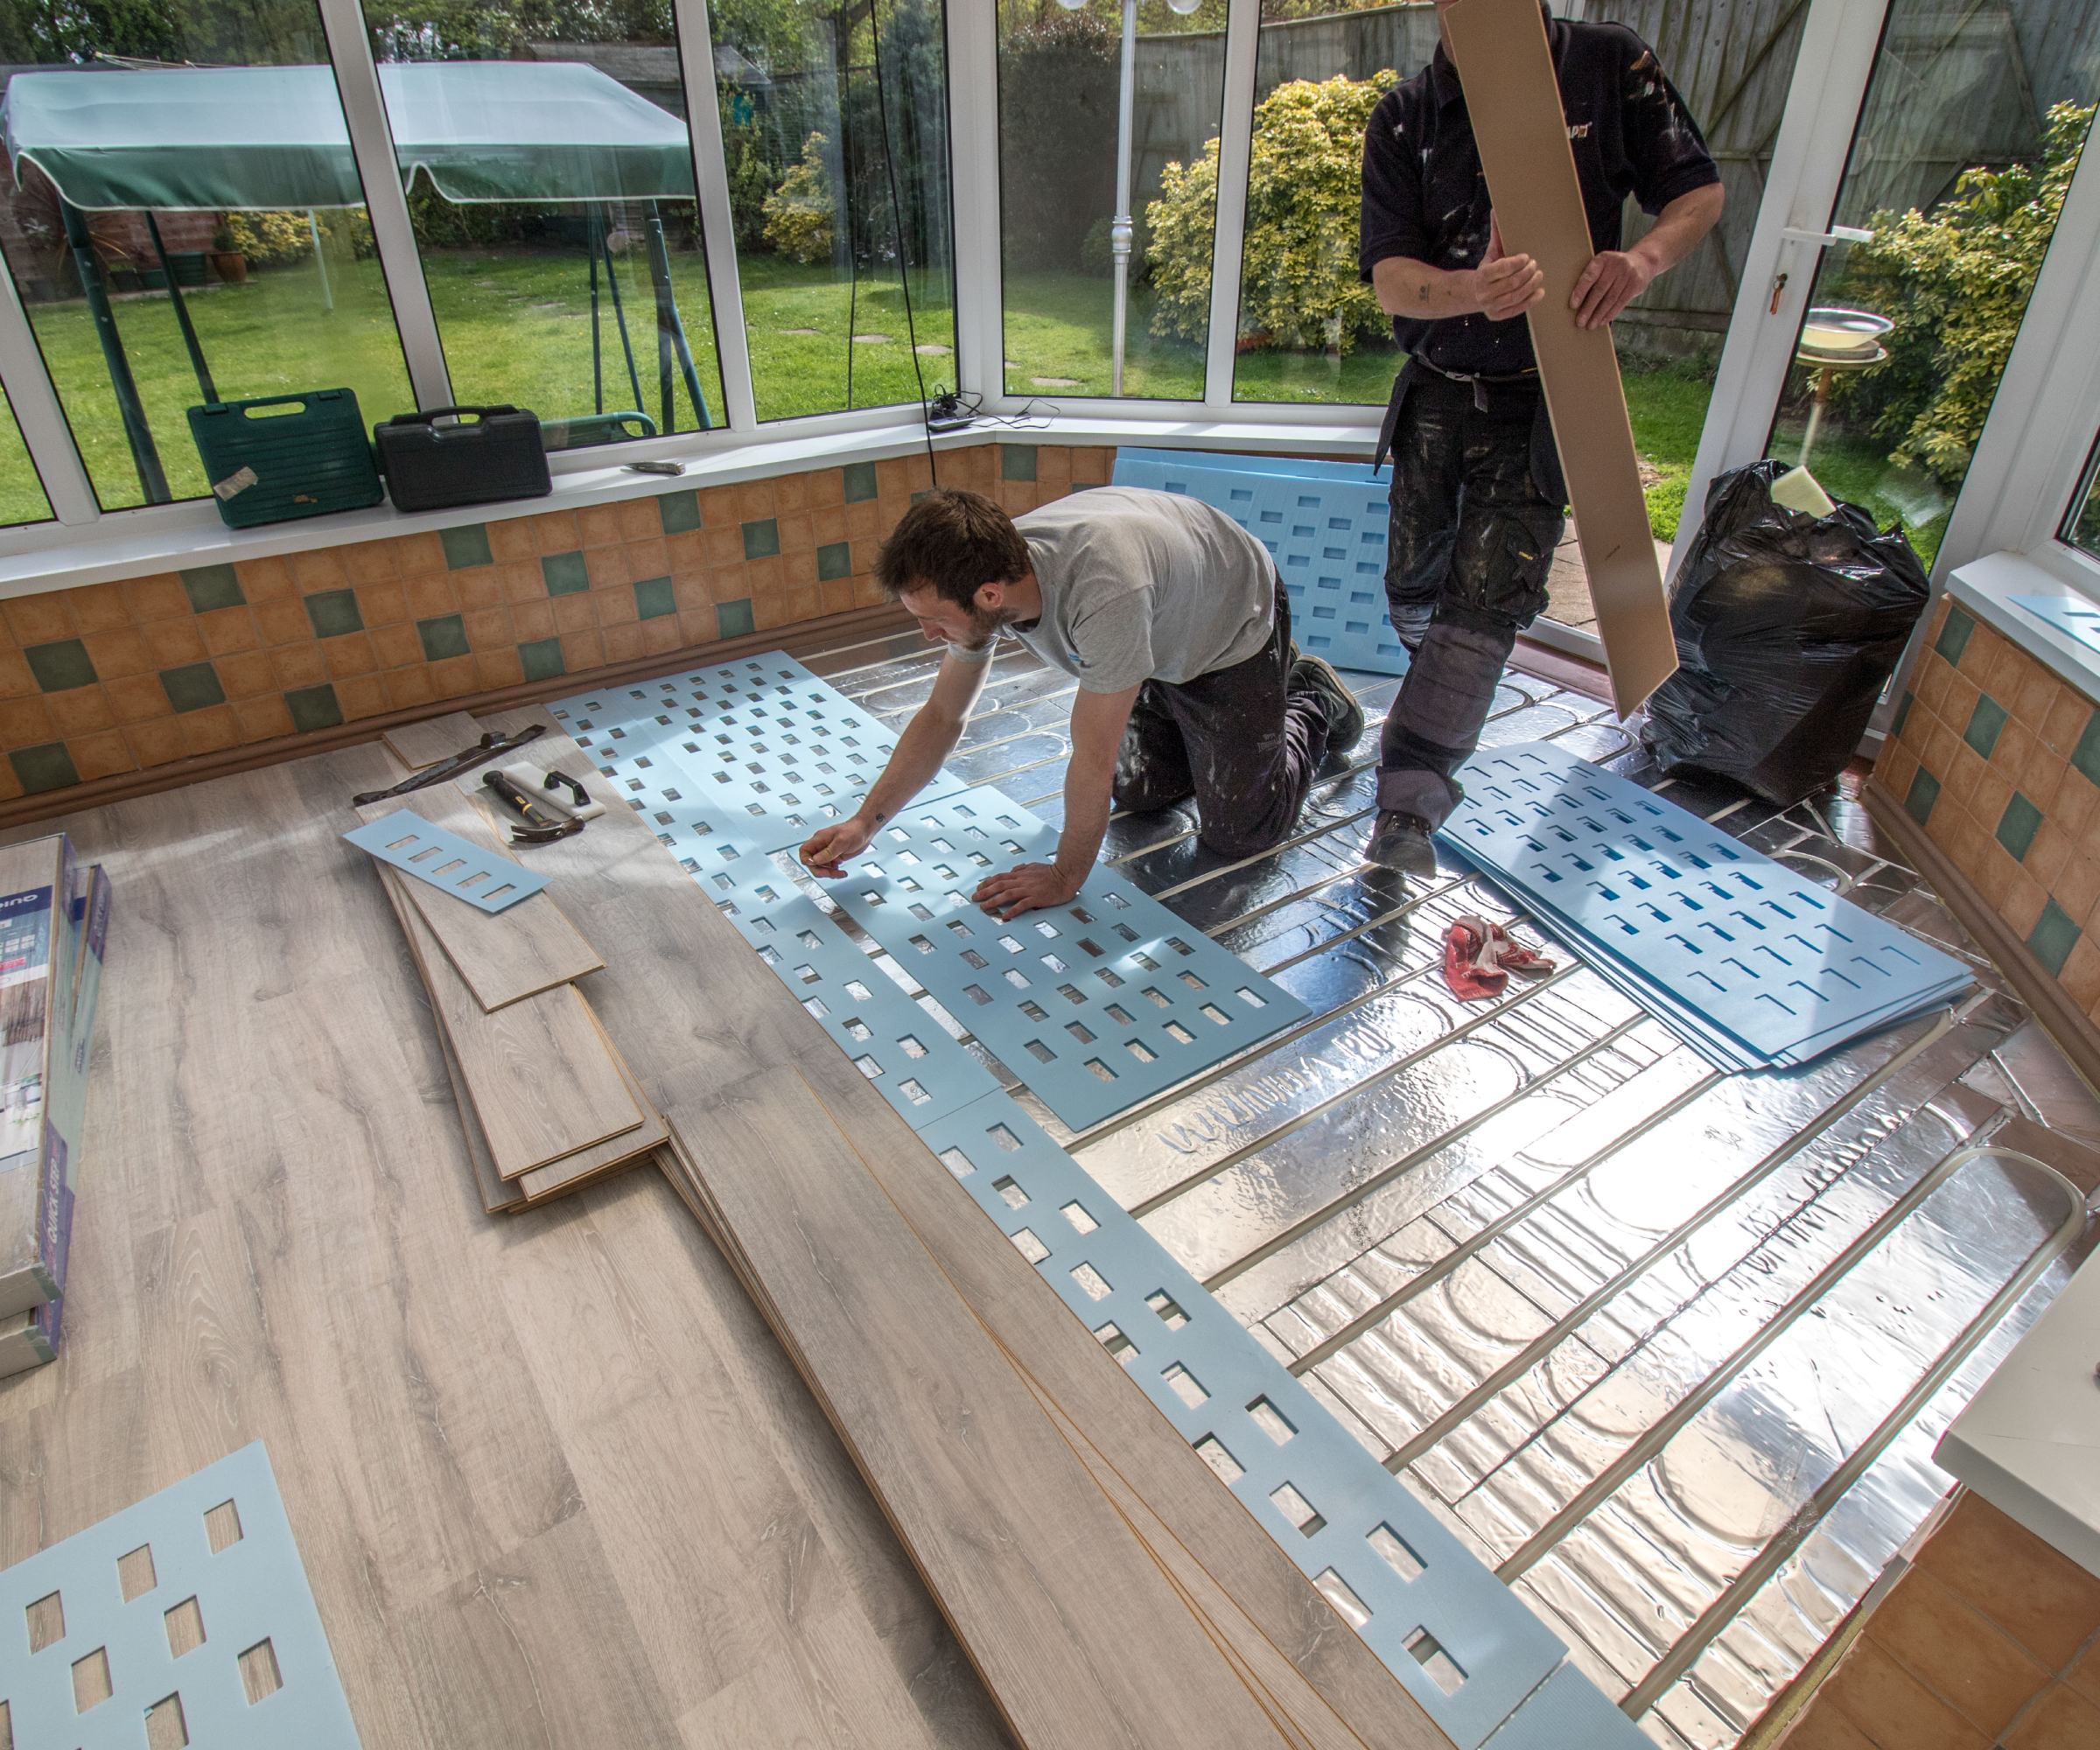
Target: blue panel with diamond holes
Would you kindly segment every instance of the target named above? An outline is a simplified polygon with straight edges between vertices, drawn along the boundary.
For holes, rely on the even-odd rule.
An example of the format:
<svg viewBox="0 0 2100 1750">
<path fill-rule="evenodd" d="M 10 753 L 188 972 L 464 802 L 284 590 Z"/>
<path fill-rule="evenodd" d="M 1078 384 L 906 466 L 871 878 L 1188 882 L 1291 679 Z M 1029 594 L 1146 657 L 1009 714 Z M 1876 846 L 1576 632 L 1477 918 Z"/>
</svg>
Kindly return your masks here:
<svg viewBox="0 0 2100 1750">
<path fill-rule="evenodd" d="M 919 1127 L 923 1140 L 1288 1554 L 1398 1676 L 1440 1727 L 1464 1750 L 1481 1743 L 1565 1657 L 1560 1642 L 1369 1452 L 1348 1436 L 1316 1399 L 1008 1097 L 999 1093 Z M 1625 1736 L 1581 1740 L 1585 1746 L 1645 1744 L 1624 1716 Z M 1568 1674 L 1601 1708 L 1610 1707 L 1578 1673 Z"/>
<path fill-rule="evenodd" d="M 235 1750 L 355 1750 L 360 1742 L 263 1446 L 259 1442 L 0 1572 L 0 1697 L 8 1703 L 14 1744 L 64 1750 L 138 1750 L 148 1742 L 146 1716 L 162 1708 L 179 1709 L 180 1733 L 158 1720 L 156 1740 Z M 77 1712 L 75 1695 L 99 1696 L 107 1684 L 108 1697 Z"/>
<path fill-rule="evenodd" d="M 1187 494 L 1226 513 L 1256 536 L 1274 556 L 1290 600 L 1292 635 L 1302 649 L 1343 668 L 1386 674 L 1404 673 L 1409 659 L 1390 626 L 1384 586 L 1390 482 L 1372 478 L 1368 464 L 1289 464 L 1296 472 L 1285 475 L 1244 465 L 1247 459 L 1207 452 L 1119 452 L 1113 484 Z"/>
<path fill-rule="evenodd" d="M 1449 841 L 1635 999 L 1666 1015 L 1710 1060 L 1727 1069 L 1803 1063 L 1847 1040 L 1943 1003 L 1974 982 L 1967 969 L 1910 934 L 1830 892 L 1664 800 L 1548 742 L 1481 751 L 1461 770 L 1467 797 L 1442 829 Z"/>
<path fill-rule="evenodd" d="M 972 905 L 968 894 L 991 871 L 1054 856 L 1058 833 L 991 788 L 981 787 L 955 797 L 913 805 L 886 827 L 835 891 L 840 906 L 1074 1131 L 1099 1123 L 1309 1015 L 1305 1005 L 1115 873 L 1097 867 L 1072 903 L 1001 922 Z"/>
</svg>

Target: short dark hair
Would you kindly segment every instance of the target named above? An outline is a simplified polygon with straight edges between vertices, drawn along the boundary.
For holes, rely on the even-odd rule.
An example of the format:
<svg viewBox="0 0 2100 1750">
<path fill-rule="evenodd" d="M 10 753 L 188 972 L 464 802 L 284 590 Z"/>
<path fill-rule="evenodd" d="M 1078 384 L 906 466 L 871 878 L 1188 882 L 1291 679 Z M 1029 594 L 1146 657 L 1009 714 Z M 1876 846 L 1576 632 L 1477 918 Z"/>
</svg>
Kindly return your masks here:
<svg viewBox="0 0 2100 1750">
<path fill-rule="evenodd" d="M 1012 583 L 1027 573 L 1032 564 L 1025 540 L 1008 514 L 987 497 L 964 489 L 934 489 L 907 511 L 880 550 L 876 564 L 876 579 L 888 598 L 895 600 L 906 590 L 931 586 L 942 598 L 974 610 L 976 592 L 984 583 Z"/>
</svg>

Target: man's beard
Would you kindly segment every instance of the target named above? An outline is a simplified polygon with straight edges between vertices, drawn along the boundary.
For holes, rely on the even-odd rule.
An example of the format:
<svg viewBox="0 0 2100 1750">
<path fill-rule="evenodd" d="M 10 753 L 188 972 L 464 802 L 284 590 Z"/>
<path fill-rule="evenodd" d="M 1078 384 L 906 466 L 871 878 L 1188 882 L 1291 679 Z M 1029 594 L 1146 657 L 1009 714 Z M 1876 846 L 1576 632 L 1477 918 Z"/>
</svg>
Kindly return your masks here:
<svg viewBox="0 0 2100 1750">
<path fill-rule="evenodd" d="M 1022 616 L 1010 609 L 979 610 L 973 604 L 966 608 L 973 629 L 971 636 L 965 640 L 957 640 L 960 648 L 972 651 L 981 651 L 990 647 L 1004 628 L 1020 623 Z"/>
</svg>

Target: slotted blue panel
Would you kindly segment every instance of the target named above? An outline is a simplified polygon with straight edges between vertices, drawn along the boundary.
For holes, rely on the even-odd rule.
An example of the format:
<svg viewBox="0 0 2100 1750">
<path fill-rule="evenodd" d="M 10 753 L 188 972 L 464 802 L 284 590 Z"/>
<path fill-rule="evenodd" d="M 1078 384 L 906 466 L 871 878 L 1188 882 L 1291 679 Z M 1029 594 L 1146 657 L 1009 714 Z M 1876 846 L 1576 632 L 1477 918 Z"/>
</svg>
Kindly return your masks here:
<svg viewBox="0 0 2100 1750">
<path fill-rule="evenodd" d="M 547 877 L 527 871 L 510 858 L 485 850 L 404 808 L 343 835 L 347 842 L 449 896 L 462 900 L 487 914 L 498 914 L 546 887 Z"/>
<path fill-rule="evenodd" d="M 1306 1006 L 1116 874 L 1097 867 L 1072 903 L 999 923 L 968 898 L 984 876 L 1021 861 L 1054 858 L 1059 835 L 993 789 L 983 787 L 954 798 L 913 806 L 890 823 L 834 889 L 839 904 L 949 1012 L 1075 1130 L 1100 1122 L 1308 1016 Z"/>
<path fill-rule="evenodd" d="M 1565 1658 L 1561 1642 L 1392 1475 L 1347 1433 L 1287 1370 L 1003 1093 L 920 1127 L 922 1139 L 1306 1575 L 1319 1586 L 1461 1750 L 1480 1745 Z M 1627 1737 L 1577 1740 L 1586 1746 L 1645 1743 L 1627 1722 Z"/>
<path fill-rule="evenodd" d="M 2090 649 L 2100 651 L 2100 607 L 2080 598 L 2060 596 L 2014 595 L 2009 599 Z"/>
<path fill-rule="evenodd" d="M 1468 795 L 1443 829 L 1450 842 L 1530 907 L 1631 996 L 1669 1017 L 1695 1046 L 1724 1068 L 1802 1063 L 1847 1040 L 1943 1003 L 1974 982 L 1966 968 L 1894 926 L 1828 892 L 1671 803 L 1548 742 L 1481 751 L 1461 771 Z"/>
<path fill-rule="evenodd" d="M 1120 448 L 1117 452 L 1118 463 L 1153 465 L 1170 470 L 1194 466 L 1230 472 L 1235 471 L 1302 479 L 1326 480 L 1356 484 L 1390 485 L 1390 466 L 1375 471 L 1368 462 L 1310 458 L 1248 456 L 1236 453 L 1144 448 Z M 1116 484 L 1145 484 L 1137 480 L 1117 480 Z"/>
<path fill-rule="evenodd" d="M 1113 484 L 1186 494 L 1221 509 L 1261 540 L 1276 561 L 1290 601 L 1293 637 L 1302 649 L 1343 668 L 1386 674 L 1404 673 L 1409 659 L 1390 626 L 1384 587 L 1389 508 L 1387 482 L 1371 480 L 1368 466 L 1348 464 L 1317 465 L 1330 469 L 1356 469 L 1361 479 L 1338 478 L 1307 473 L 1278 474 L 1240 466 L 1244 459 L 1200 452 L 1124 452 L 1118 454 Z"/>
<path fill-rule="evenodd" d="M 359 1740 L 264 1448 L 260 1441 L 0 1573 L 0 1694 L 10 1704 L 14 1744 L 61 1750 L 138 1750 L 147 1742 L 144 1716 L 172 1696 L 178 1698 L 188 1743 L 228 1750 L 356 1750 Z M 282 1686 L 250 1705 L 239 1665 L 242 1656 L 266 1642 Z M 84 1713 L 76 1712 L 74 1665 L 101 1655 L 112 1693 Z M 166 1614 L 194 1599 L 206 1638 L 178 1659 L 172 1654 Z M 56 1592 L 63 1637 L 32 1654 L 24 1613 Z M 205 1516 L 232 1501 L 240 1537 L 214 1555 Z M 140 1584 L 146 1571 L 138 1550 L 150 1550 L 151 1585 L 126 1601 L 118 1562 Z"/>
</svg>

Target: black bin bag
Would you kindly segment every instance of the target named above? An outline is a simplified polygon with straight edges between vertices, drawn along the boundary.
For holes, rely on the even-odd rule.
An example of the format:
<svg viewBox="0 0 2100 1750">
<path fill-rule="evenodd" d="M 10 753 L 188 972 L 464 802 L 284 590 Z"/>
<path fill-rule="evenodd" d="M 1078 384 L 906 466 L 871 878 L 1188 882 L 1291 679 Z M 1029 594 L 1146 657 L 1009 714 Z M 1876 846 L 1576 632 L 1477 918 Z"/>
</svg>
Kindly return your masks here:
<svg viewBox="0 0 2100 1750">
<path fill-rule="evenodd" d="M 1866 509 L 1843 501 L 1822 519 L 1774 504 L 1769 490 L 1788 465 L 1765 459 L 1716 479 L 1707 494 L 1705 520 L 1680 570 L 1671 598 L 1671 618 L 1681 667 L 1649 700 L 1643 741 L 1665 773 L 1692 769 L 1728 777 L 1770 801 L 1789 806 L 1829 784 L 1853 756 L 1879 697 L 1928 599 L 1927 572 L 1900 527 L 1880 532 Z"/>
</svg>

